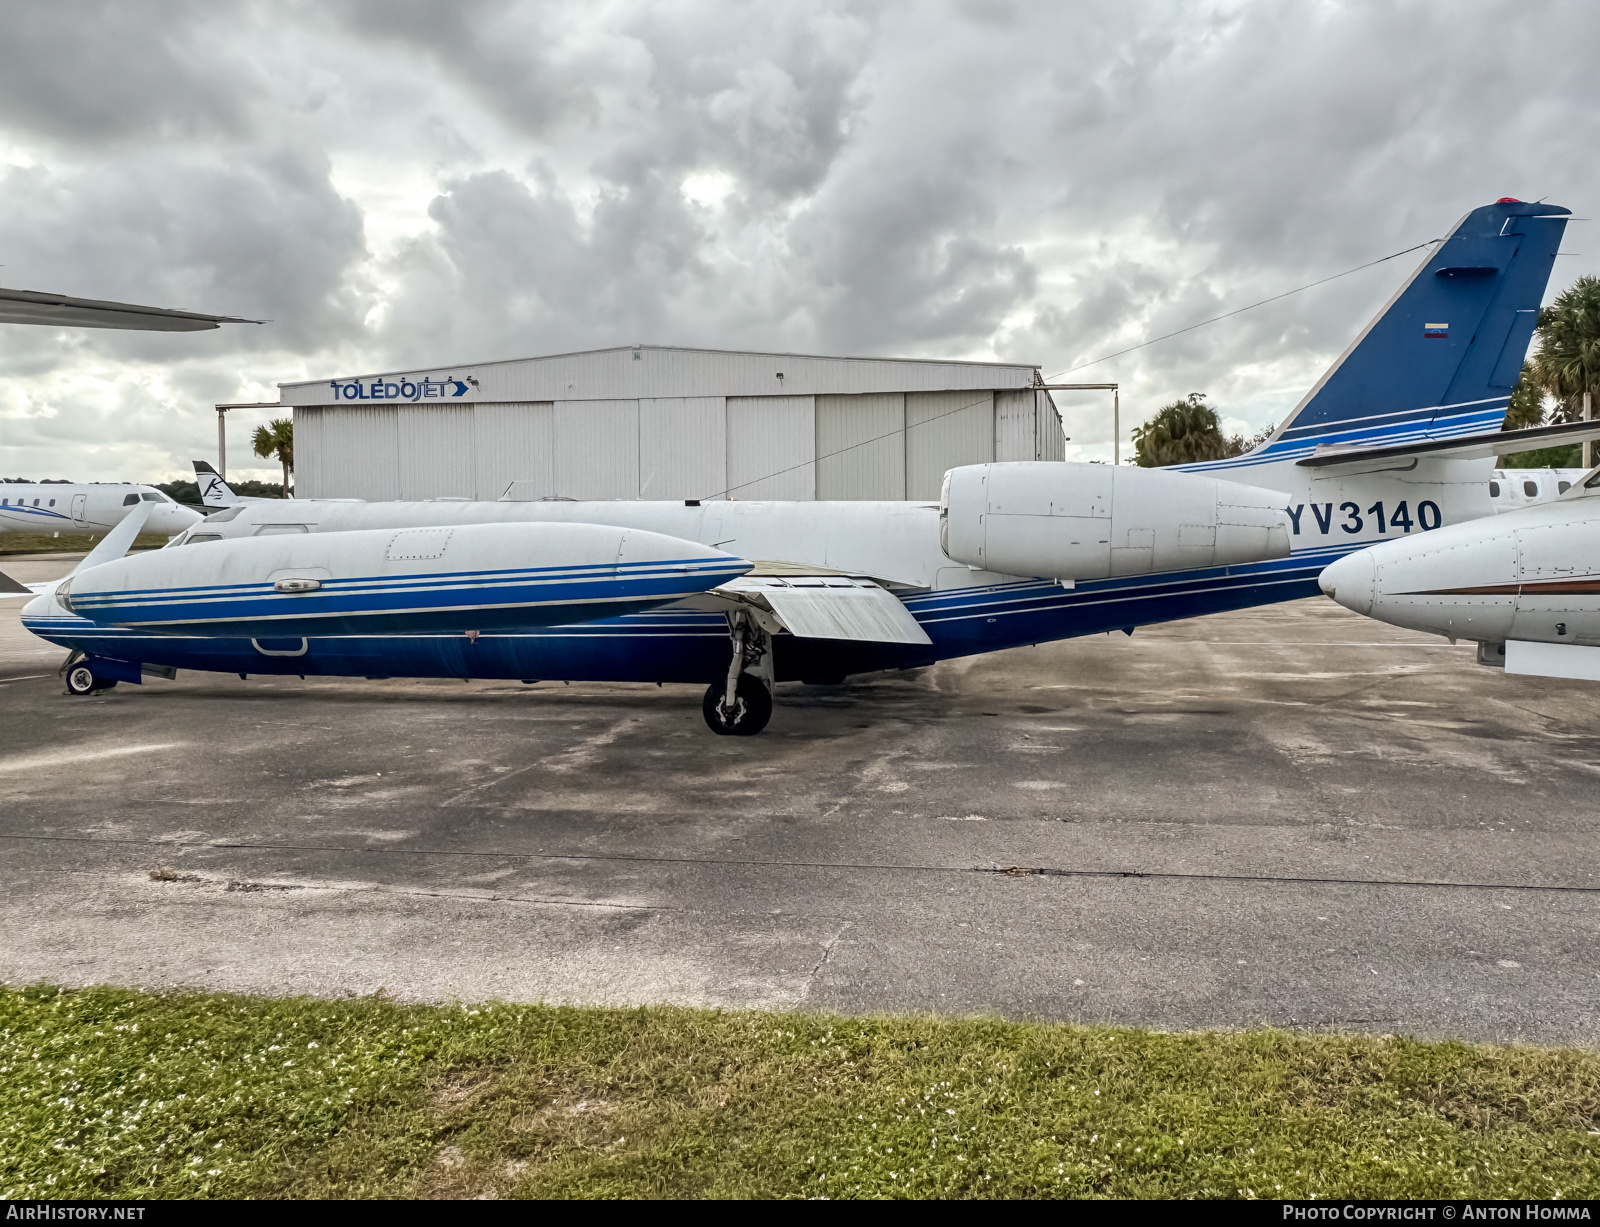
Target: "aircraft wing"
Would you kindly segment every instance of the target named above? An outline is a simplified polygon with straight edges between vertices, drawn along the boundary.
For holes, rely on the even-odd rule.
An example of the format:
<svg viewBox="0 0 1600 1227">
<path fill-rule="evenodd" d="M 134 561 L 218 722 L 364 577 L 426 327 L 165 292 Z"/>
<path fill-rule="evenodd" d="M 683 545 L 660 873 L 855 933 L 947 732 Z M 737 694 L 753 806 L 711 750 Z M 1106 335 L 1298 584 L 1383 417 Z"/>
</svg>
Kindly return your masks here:
<svg viewBox="0 0 1600 1227">
<path fill-rule="evenodd" d="M 1298 461 L 1298 466 L 1318 468 L 1414 458 L 1478 459 L 1591 440 L 1600 439 L 1600 421 L 1587 421 L 1511 431 L 1497 431 L 1459 437 L 1384 446 L 1320 445 L 1314 454 Z"/>
<path fill-rule="evenodd" d="M 891 592 L 868 578 L 833 574 L 746 576 L 722 584 L 701 597 L 702 604 L 709 600 L 721 602 L 723 608 L 745 606 L 770 630 L 781 628 L 798 637 L 927 645 L 932 642 L 901 601 Z"/>
<path fill-rule="evenodd" d="M 259 321 L 67 296 L 53 293 L 0 288 L 0 323 L 163 331 L 197 331 L 217 328 L 222 323 L 261 323 Z"/>
</svg>

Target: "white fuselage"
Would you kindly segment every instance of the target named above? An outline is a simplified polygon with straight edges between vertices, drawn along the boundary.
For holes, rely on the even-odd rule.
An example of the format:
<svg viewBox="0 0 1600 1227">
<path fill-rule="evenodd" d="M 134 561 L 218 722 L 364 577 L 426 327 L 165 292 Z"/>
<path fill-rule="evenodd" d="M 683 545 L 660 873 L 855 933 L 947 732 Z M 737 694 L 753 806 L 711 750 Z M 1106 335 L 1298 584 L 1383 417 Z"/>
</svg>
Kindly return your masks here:
<svg viewBox="0 0 1600 1227">
<path fill-rule="evenodd" d="M 1017 576 L 981 570 L 955 562 L 940 549 L 938 505 L 912 502 L 707 502 L 696 507 L 677 502 L 466 501 L 370 502 L 320 500 L 269 500 L 219 512 L 188 535 L 189 540 L 229 538 L 284 531 L 319 532 L 493 522 L 584 522 L 645 529 L 728 550 L 753 561 L 770 561 L 872 576 L 908 587 L 935 590 L 1011 582 Z M 1427 459 L 1373 466 L 1375 472 L 1351 473 L 1297 466 L 1293 460 L 1253 463 L 1203 465 L 1203 475 L 1283 492 L 1289 519 L 1289 546 L 1295 554 L 1335 556 L 1376 542 L 1418 536 L 1445 525 L 1492 515 L 1487 485 L 1490 460 Z M 1088 466 L 1060 465 L 1062 471 Z"/>
<path fill-rule="evenodd" d="M 0 483 L 0 532 L 37 534 L 82 533 L 100 534 L 110 530 L 141 502 L 151 505 L 145 532 L 171 536 L 203 520 L 202 513 L 178 504 L 148 485 L 96 483 L 7 483 Z"/>
</svg>

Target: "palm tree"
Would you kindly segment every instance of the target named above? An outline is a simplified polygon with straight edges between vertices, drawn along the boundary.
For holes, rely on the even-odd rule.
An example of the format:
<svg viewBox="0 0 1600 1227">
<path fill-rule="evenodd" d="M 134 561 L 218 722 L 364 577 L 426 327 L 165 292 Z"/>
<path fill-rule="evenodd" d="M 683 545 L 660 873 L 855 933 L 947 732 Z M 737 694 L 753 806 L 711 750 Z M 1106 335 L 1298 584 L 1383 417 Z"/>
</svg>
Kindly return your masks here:
<svg viewBox="0 0 1600 1227">
<path fill-rule="evenodd" d="M 1540 384 L 1538 374 L 1531 360 L 1524 362 L 1518 381 L 1513 389 L 1502 429 L 1508 431 L 1533 428 L 1544 424 L 1546 391 Z"/>
<path fill-rule="evenodd" d="M 1529 364 L 1541 388 L 1558 402 L 1552 415 L 1558 421 L 1582 420 L 1584 393 L 1600 399 L 1600 277 L 1590 275 L 1579 278 L 1541 311 L 1538 325 L 1539 351 Z"/>
<path fill-rule="evenodd" d="M 283 479 L 282 488 L 284 498 L 290 497 L 290 478 L 294 465 L 293 422 L 289 419 L 275 419 L 268 424 L 257 427 L 252 437 L 253 450 L 256 455 L 265 458 L 276 458 L 282 467 Z"/>
<path fill-rule="evenodd" d="M 1230 441 L 1223 436 L 1217 412 L 1205 403 L 1205 394 L 1191 393 L 1187 398 L 1164 406 L 1148 421 L 1133 430 L 1136 464 L 1146 467 L 1158 467 L 1189 462 L 1220 459 L 1235 453 L 1230 450 Z"/>
</svg>

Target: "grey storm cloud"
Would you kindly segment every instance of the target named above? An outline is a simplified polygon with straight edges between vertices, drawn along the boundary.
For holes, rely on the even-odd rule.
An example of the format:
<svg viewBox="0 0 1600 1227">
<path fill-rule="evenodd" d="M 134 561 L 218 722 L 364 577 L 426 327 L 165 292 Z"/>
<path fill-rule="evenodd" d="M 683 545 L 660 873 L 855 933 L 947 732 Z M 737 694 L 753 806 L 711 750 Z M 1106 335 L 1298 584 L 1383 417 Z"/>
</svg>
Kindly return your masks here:
<svg viewBox="0 0 1600 1227">
<path fill-rule="evenodd" d="M 636 342 L 1022 360 L 1059 371 L 1442 234 L 1467 209 L 1502 195 L 1555 199 L 1587 217 L 1595 206 L 1600 107 L 1590 83 L 1600 10 L 1583 3 L 1128 3 L 887 2 L 611 4 L 401 2 L 144 4 L 11 5 L 0 18 L 0 258 L 3 283 L 272 319 L 270 325 L 175 337 L 9 330 L 0 336 L 0 469 L 114 477 L 167 475 L 210 446 L 212 400 L 269 397 L 276 381 Z M 1193 389 L 1252 425 L 1281 415 L 1407 273 L 1420 252 L 1077 373 L 1124 384 L 1125 422 Z M 1102 407 L 1068 403 L 1070 434 L 1093 455 L 1110 440 Z M 1558 261 L 1552 293 L 1597 262 L 1573 255 Z"/>
<path fill-rule="evenodd" d="M 34 133 L 86 151 L 129 140 L 184 141 L 247 136 L 264 66 L 253 62 L 248 41 L 226 7 L 193 0 L 66 0 L 62 3 L 7 5 L 0 21 L 0 123 L 11 133 Z"/>
</svg>

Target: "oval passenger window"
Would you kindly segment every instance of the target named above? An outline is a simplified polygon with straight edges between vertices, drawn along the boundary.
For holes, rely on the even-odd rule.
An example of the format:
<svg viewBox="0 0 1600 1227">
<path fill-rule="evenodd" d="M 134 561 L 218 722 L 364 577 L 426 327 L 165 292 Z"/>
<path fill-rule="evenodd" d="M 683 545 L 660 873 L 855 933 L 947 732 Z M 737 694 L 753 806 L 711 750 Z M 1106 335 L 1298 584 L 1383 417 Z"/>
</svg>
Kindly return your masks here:
<svg viewBox="0 0 1600 1227">
<path fill-rule="evenodd" d="M 1498 481 L 1491 480 L 1489 484 L 1489 492 L 1491 498 L 1499 498 L 1501 495 L 1501 487 Z"/>
<path fill-rule="evenodd" d="M 1525 496 L 1530 498 L 1537 497 L 1539 492 L 1537 484 L 1532 481 L 1525 481 L 1523 484 L 1523 491 Z"/>
</svg>

